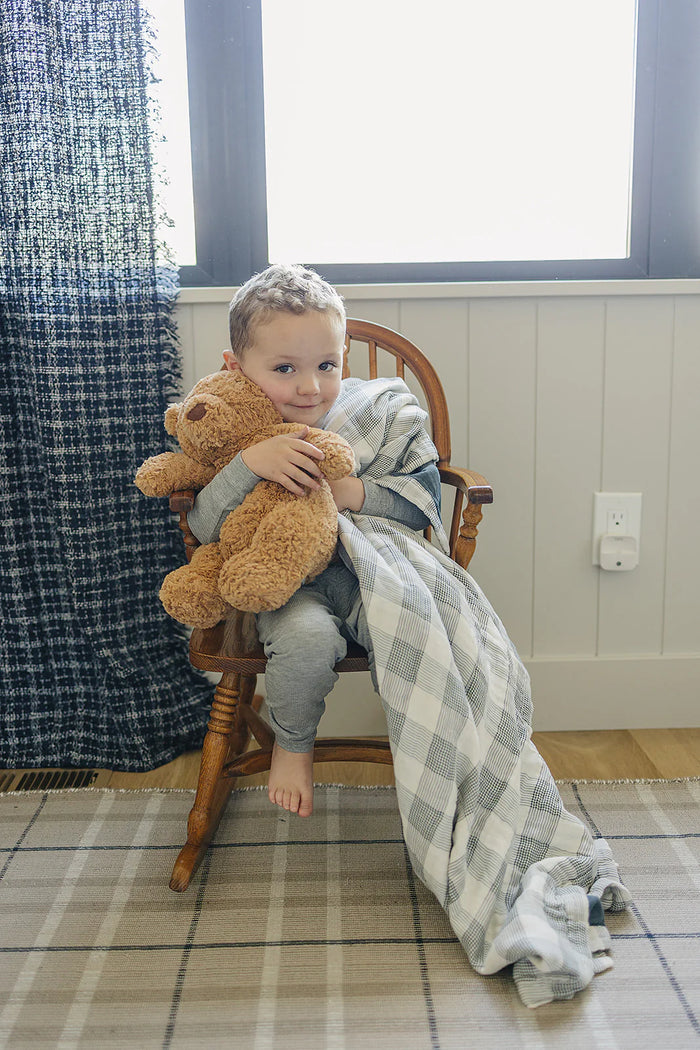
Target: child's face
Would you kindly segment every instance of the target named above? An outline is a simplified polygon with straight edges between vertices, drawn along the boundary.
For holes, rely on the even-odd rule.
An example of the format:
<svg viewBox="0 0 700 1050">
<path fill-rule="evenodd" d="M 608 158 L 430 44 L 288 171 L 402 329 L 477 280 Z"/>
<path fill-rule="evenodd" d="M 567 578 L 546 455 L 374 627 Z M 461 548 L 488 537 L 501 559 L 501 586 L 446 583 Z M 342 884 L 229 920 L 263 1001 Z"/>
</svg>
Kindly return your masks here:
<svg viewBox="0 0 700 1050">
<path fill-rule="evenodd" d="M 281 312 L 255 329 L 252 345 L 247 348 L 242 360 L 237 359 L 230 350 L 223 353 L 226 364 L 231 371 L 239 369 L 269 397 L 286 422 L 297 422 L 312 426 L 328 411 L 339 395 L 340 389 L 344 343 L 344 332 L 336 317 L 316 311 L 298 315 Z"/>
</svg>

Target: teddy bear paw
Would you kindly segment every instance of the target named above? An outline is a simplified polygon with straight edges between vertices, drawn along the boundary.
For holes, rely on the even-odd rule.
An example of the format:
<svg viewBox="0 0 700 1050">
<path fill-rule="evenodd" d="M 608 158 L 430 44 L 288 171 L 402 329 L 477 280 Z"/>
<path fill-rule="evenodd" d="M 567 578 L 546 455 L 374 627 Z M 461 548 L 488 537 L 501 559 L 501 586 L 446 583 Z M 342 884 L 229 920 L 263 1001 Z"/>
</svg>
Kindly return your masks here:
<svg viewBox="0 0 700 1050">
<path fill-rule="evenodd" d="M 135 478 L 135 484 L 144 495 L 154 497 L 161 497 L 168 496 L 174 489 L 173 480 L 163 454 L 147 459 L 137 471 Z"/>
<path fill-rule="evenodd" d="M 166 576 L 159 594 L 160 600 L 170 616 L 179 622 L 190 627 L 206 629 L 214 626 L 231 612 L 231 605 L 216 591 L 211 589 L 206 580 L 190 576 L 184 589 L 181 570 L 177 569 Z"/>
</svg>

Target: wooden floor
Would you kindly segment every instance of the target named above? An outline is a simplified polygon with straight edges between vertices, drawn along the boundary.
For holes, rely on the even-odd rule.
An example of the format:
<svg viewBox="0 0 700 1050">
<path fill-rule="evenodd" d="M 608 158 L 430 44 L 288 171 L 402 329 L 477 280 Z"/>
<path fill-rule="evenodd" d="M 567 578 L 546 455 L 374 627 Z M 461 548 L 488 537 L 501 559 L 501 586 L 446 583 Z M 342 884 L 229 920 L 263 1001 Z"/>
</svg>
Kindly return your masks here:
<svg viewBox="0 0 700 1050">
<path fill-rule="evenodd" d="M 700 728 L 692 729 L 665 729 L 538 733 L 533 734 L 534 741 L 556 779 L 621 779 L 694 777 L 700 775 Z M 112 772 L 108 780 L 101 781 L 106 786 L 125 789 L 147 787 L 196 788 L 200 752 L 190 752 L 159 768 L 147 773 Z M 391 767 L 358 763 L 328 763 L 315 766 L 315 781 L 320 782 L 366 785 L 393 783 Z M 240 786 L 250 786 L 267 782 L 265 774 L 240 780 Z"/>
</svg>

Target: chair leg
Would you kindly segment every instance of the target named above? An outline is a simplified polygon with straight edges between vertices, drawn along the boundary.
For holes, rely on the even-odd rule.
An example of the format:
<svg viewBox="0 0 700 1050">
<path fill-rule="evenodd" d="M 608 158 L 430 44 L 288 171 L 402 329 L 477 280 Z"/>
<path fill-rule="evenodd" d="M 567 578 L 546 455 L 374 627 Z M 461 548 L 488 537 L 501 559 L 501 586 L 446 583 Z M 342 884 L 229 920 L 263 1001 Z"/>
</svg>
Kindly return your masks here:
<svg viewBox="0 0 700 1050">
<path fill-rule="evenodd" d="M 241 753 L 247 745 L 250 732 L 240 710 L 240 704 L 254 704 L 255 677 L 242 679 L 239 674 L 225 673 L 215 691 L 207 732 L 203 744 L 198 785 L 194 804 L 188 818 L 188 838 L 175 863 L 169 887 L 176 892 L 182 892 L 187 888 L 205 853 L 216 830 L 234 784 L 233 779 L 222 779 L 221 771 L 229 758 Z"/>
<path fill-rule="evenodd" d="M 462 516 L 462 523 L 456 543 L 454 555 L 456 561 L 466 572 L 475 550 L 478 530 L 478 526 L 482 519 L 482 507 L 478 504 L 467 503 Z"/>
</svg>

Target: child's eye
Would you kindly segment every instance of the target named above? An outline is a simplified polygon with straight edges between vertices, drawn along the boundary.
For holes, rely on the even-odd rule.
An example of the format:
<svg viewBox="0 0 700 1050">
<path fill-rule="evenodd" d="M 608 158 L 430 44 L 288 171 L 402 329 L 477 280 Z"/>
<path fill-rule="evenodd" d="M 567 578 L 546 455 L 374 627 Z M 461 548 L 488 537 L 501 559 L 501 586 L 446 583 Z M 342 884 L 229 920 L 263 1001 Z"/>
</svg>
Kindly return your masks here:
<svg viewBox="0 0 700 1050">
<path fill-rule="evenodd" d="M 332 361 L 325 361 L 319 366 L 322 371 L 330 371 L 337 368 L 337 364 Z"/>
<path fill-rule="evenodd" d="M 293 369 L 290 364 L 283 364 L 276 366 L 275 371 L 284 374 L 289 374 Z"/>
</svg>

